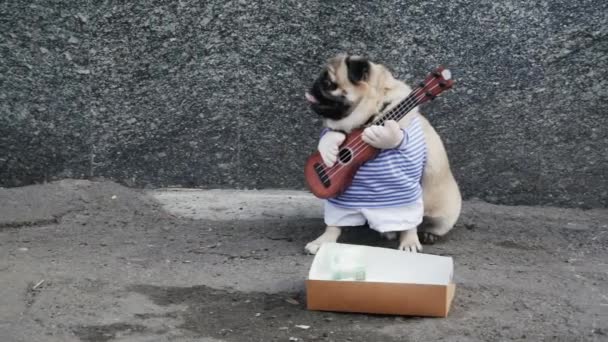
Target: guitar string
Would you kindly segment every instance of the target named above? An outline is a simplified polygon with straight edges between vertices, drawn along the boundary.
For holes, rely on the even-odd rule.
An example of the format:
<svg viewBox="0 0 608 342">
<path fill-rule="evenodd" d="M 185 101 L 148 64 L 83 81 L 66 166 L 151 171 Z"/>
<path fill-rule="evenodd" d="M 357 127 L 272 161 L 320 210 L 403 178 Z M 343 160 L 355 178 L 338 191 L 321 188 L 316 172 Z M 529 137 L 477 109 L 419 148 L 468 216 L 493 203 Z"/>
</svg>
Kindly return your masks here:
<svg viewBox="0 0 608 342">
<path fill-rule="evenodd" d="M 412 106 L 412 109 L 421 103 L 422 97 L 419 97 L 420 93 L 424 88 L 419 88 L 415 91 L 419 93 L 414 95 L 410 100 L 406 101 L 399 105 L 394 109 L 389 112 L 385 117 L 380 120 L 383 122 L 399 116 L 400 115 L 399 111 L 404 108 L 408 106 Z M 355 146 L 351 147 L 352 154 L 351 160 L 353 159 L 362 151 L 369 145 L 364 142 L 360 135 L 355 139 L 358 139 Z M 329 178 L 334 176 L 344 169 L 346 164 L 336 163 L 324 177 L 321 177 L 322 183 Z M 437 84 L 428 90 L 433 90 L 439 85 Z M 408 112 L 412 110 L 410 109 Z"/>
<path fill-rule="evenodd" d="M 422 89 L 425 89 L 420 87 L 413 91 L 407 98 L 393 109 L 392 109 L 380 121 L 374 124 L 378 125 L 383 122 L 387 119 L 395 117 L 400 115 L 400 111 L 404 108 L 412 106 L 413 109 L 417 105 L 411 106 L 419 100 L 417 97 Z M 351 160 L 357 156 L 357 154 L 365 148 L 367 144 L 362 140 L 362 136 L 360 135 L 355 138 L 352 143 L 356 144 L 350 148 L 353 154 Z M 336 164 L 330 168 L 328 172 L 326 172 L 325 176 L 321 177 L 321 181 L 323 182 L 337 173 L 344 168 L 345 164 L 341 164 L 337 161 Z M 363 149 L 359 149 L 362 145 Z"/>
<path fill-rule="evenodd" d="M 345 169 L 346 164 L 336 163 L 324 177 L 321 177 L 322 183 L 329 178 L 336 176 L 340 172 Z M 370 146 L 364 142 L 360 136 L 358 136 L 359 141 L 356 141 L 356 145 L 351 148 L 353 156 L 352 155 L 351 160 L 357 156 L 361 151 Z M 420 99 L 418 93 L 411 99 L 415 101 L 404 104 L 402 108 L 410 105 L 415 104 L 412 108 L 420 104 L 421 97 Z M 393 116 L 389 116 L 385 117 L 390 120 Z M 431 90 L 438 86 L 435 86 L 429 90 Z M 394 115 L 395 113 L 391 113 Z"/>
</svg>

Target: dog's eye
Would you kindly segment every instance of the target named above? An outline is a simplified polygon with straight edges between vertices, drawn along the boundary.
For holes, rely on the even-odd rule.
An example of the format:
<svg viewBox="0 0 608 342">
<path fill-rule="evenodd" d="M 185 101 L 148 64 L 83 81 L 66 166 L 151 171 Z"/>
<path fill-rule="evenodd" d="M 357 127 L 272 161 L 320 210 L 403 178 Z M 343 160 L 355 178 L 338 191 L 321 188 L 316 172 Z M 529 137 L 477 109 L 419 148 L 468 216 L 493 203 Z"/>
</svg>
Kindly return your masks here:
<svg viewBox="0 0 608 342">
<path fill-rule="evenodd" d="M 333 83 L 330 79 L 326 79 L 324 85 L 324 86 L 327 90 L 332 91 L 336 89 L 337 89 L 337 85 Z"/>
</svg>

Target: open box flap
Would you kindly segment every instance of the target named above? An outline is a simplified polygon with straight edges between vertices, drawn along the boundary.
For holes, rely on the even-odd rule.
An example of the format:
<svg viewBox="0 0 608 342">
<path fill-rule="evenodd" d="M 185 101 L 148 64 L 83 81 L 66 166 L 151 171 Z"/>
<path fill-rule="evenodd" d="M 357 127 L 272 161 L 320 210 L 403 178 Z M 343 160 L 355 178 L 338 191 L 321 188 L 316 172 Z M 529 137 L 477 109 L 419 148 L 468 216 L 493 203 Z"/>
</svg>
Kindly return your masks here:
<svg viewBox="0 0 608 342">
<path fill-rule="evenodd" d="M 309 280 L 333 280 L 332 260 L 337 257 L 348 257 L 355 256 L 364 263 L 365 271 L 365 282 L 403 283 L 412 284 L 447 285 L 452 282 L 453 270 L 453 259 L 449 257 L 418 253 L 409 253 L 393 249 L 335 243 L 324 243 L 315 256 L 309 274 Z"/>
</svg>

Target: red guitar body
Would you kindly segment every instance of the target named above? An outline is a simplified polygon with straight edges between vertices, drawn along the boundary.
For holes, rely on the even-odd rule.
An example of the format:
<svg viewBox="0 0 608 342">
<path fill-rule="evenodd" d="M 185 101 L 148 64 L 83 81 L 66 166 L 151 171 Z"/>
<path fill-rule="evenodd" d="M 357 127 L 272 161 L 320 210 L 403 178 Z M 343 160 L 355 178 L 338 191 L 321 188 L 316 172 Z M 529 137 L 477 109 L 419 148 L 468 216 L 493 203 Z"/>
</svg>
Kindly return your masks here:
<svg viewBox="0 0 608 342">
<path fill-rule="evenodd" d="M 334 197 L 343 192 L 350 185 L 355 174 L 361 165 L 374 158 L 381 151 L 361 141 L 362 128 L 354 131 L 347 135 L 345 140 L 341 146 L 339 155 L 337 159 L 336 164 L 331 167 L 325 165 L 319 152 L 313 153 L 308 159 L 305 166 L 305 177 L 308 183 L 309 188 L 313 194 L 319 198 L 325 199 Z"/>
<path fill-rule="evenodd" d="M 340 149 L 336 163 L 331 167 L 327 167 L 324 163 L 318 150 L 310 156 L 305 165 L 305 178 L 309 188 L 314 195 L 323 199 L 332 198 L 341 194 L 350 186 L 357 171 L 364 163 L 376 157 L 380 151 L 362 141 L 362 134 L 364 127 L 353 131 L 347 135 Z M 397 106 L 385 114 L 383 118 L 373 124 L 380 125 L 386 120 L 394 120 L 398 121 L 418 105 L 431 100 L 444 91 L 451 88 L 453 84 L 450 72 L 441 66 L 433 72 Z"/>
</svg>

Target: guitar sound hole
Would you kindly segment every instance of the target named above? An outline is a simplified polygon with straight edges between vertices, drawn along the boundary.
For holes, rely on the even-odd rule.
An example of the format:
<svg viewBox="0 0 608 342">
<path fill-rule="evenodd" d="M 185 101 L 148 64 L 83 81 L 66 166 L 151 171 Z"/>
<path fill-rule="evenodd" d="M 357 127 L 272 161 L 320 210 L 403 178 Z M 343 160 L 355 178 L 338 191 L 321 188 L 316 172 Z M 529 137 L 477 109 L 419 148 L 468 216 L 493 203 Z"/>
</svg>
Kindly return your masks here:
<svg viewBox="0 0 608 342">
<path fill-rule="evenodd" d="M 340 150 L 338 157 L 341 163 L 345 164 L 351 161 L 352 159 L 352 151 L 349 149 L 345 148 L 345 149 Z"/>
</svg>

